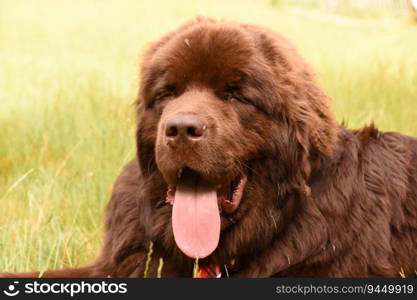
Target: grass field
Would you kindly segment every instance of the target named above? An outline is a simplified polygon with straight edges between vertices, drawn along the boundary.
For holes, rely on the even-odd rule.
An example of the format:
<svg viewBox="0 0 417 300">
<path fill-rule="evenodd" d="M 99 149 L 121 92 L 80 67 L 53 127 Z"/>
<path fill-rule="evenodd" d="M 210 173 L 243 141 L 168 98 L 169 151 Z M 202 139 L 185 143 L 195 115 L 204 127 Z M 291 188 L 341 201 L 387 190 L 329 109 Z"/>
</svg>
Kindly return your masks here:
<svg viewBox="0 0 417 300">
<path fill-rule="evenodd" d="M 54 268 L 79 265 L 91 261 L 98 251 L 102 237 L 102 215 L 114 181 L 123 164 L 134 156 L 134 115 L 132 104 L 137 93 L 140 55 L 148 43 L 196 15 L 205 15 L 262 24 L 284 33 L 316 69 L 321 83 L 334 99 L 333 106 L 340 121 L 344 121 L 349 127 L 357 128 L 373 120 L 381 129 L 399 131 L 417 137 L 417 27 L 398 19 L 354 19 L 297 8 L 271 6 L 269 1 L 192 1 L 57 0 L 27 1 L 1 0 L 0 5 L 0 204 L 0 270 L 25 270 Z"/>
</svg>

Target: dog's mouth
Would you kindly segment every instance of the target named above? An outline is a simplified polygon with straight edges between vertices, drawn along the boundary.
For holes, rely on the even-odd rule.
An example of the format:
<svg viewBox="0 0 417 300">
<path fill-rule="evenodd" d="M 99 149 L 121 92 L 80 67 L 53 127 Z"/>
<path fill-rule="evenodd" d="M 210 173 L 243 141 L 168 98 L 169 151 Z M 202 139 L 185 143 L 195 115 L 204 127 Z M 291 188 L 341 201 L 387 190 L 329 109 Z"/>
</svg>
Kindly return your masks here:
<svg viewBox="0 0 417 300">
<path fill-rule="evenodd" d="M 246 175 L 242 175 L 237 177 L 232 181 L 226 184 L 218 185 L 215 186 L 217 196 L 219 212 L 225 214 L 231 214 L 235 212 L 239 205 L 242 198 L 244 188 L 246 184 L 247 180 Z M 204 180 L 204 178 L 198 173 L 186 167 L 184 167 L 178 170 L 178 185 L 182 182 L 190 182 L 185 180 L 188 177 Z M 176 186 L 170 185 L 167 191 L 166 202 L 173 205 L 175 200 Z"/>
<path fill-rule="evenodd" d="M 172 224 L 175 241 L 177 245 L 184 254 L 192 258 L 203 258 L 208 256 L 216 249 L 219 242 L 221 225 L 220 218 L 220 214 L 230 214 L 236 211 L 242 199 L 243 191 L 248 178 L 244 175 L 238 177 L 227 184 L 216 186 L 211 183 L 198 173 L 188 168 L 181 168 L 178 172 L 178 181 L 176 185 L 168 188 L 166 201 L 173 205 L 172 214 Z"/>
</svg>

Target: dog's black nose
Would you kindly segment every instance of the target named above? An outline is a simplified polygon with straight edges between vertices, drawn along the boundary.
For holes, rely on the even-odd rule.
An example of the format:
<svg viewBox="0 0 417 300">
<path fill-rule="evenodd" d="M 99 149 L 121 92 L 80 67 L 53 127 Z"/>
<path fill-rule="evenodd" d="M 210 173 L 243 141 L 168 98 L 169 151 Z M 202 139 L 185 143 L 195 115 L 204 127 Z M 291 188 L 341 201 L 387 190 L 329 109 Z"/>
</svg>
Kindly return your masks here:
<svg viewBox="0 0 417 300">
<path fill-rule="evenodd" d="M 202 138 L 207 128 L 206 124 L 200 119 L 196 116 L 192 115 L 175 115 L 169 120 L 166 125 L 166 129 L 165 133 L 167 138 L 171 141 L 176 141 L 180 139 L 191 140 L 196 140 Z"/>
</svg>

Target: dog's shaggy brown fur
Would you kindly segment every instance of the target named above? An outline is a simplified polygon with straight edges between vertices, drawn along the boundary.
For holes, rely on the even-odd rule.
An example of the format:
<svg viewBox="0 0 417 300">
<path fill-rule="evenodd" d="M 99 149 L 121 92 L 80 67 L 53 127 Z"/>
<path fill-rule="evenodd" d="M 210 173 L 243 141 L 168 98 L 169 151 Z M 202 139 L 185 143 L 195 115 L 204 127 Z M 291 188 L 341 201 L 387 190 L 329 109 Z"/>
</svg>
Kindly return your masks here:
<svg viewBox="0 0 417 300">
<path fill-rule="evenodd" d="M 144 57 L 138 101 L 137 158 L 126 166 L 117 181 L 106 214 L 106 231 L 103 249 L 98 259 L 88 267 L 45 272 L 45 277 L 143 277 L 149 243 L 153 241 L 153 258 L 149 267 L 149 276 L 156 276 L 159 258 L 164 260 L 163 277 L 191 277 L 194 261 L 183 254 L 174 241 L 171 222 L 172 206 L 165 201 L 168 187 L 177 185 L 177 171 L 185 165 L 215 186 L 232 183 L 239 176 L 248 176 L 239 206 L 231 209 L 223 206 L 220 241 L 215 251 L 200 262 L 200 266 L 217 265 L 228 268 L 228 275 L 232 277 L 310 276 L 342 277 L 397 276 L 402 269 L 408 277 L 417 269 L 417 140 L 397 133 L 383 133 L 371 126 L 355 132 L 337 124 L 328 106 L 329 98 L 318 85 L 311 70 L 286 39 L 271 31 L 260 27 L 200 18 L 170 33 L 151 46 Z M 187 141 L 176 147 L 170 146 L 167 125 L 177 115 L 194 116 L 204 127 L 204 137 Z M 37 273 L 3 273 L 2 276 L 37 276 Z"/>
</svg>

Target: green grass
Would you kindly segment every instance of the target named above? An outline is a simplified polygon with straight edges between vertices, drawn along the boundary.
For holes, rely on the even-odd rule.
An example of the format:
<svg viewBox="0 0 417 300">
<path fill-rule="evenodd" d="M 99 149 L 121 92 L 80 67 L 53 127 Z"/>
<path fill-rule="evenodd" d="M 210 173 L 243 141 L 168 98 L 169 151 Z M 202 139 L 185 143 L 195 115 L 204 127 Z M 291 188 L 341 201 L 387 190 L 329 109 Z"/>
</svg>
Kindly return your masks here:
<svg viewBox="0 0 417 300">
<path fill-rule="evenodd" d="M 124 163 L 134 156 L 134 114 L 132 105 L 138 88 L 138 61 L 147 44 L 195 15 L 206 15 L 265 25 L 283 33 L 294 42 L 301 52 L 317 71 L 321 83 L 334 99 L 333 105 L 340 121 L 344 120 L 350 127 L 357 128 L 373 120 L 382 130 L 393 130 L 417 136 L 417 27 L 398 20 L 373 20 L 353 19 L 306 10 L 271 6 L 269 1 L 192 1 L 169 1 L 63 0 L 23 1 L 3 0 L 0 4 L 0 201 L 2 209 L 0 216 L 0 270 L 39 270 L 79 265 L 91 261 L 98 252 L 102 238 L 102 217 L 105 204 L 108 200 L 113 182 Z"/>
</svg>

